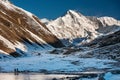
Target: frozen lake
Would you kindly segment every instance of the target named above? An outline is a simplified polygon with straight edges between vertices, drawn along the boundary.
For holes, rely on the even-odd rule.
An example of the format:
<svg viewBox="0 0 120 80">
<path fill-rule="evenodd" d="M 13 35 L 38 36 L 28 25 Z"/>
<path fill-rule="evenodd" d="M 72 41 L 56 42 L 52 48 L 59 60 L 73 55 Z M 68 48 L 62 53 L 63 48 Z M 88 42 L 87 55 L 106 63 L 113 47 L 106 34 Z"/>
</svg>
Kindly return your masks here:
<svg viewBox="0 0 120 80">
<path fill-rule="evenodd" d="M 14 75 L 14 73 L 0 73 L 0 80 L 52 80 L 56 78 L 57 79 L 63 78 L 66 77 L 72 77 L 76 75 L 60 75 L 50 74 L 44 75 L 46 74 L 35 73 L 31 74 L 33 73 L 28 74 L 24 74 Z"/>
<path fill-rule="evenodd" d="M 34 73 L 25 74 L 21 73 L 18 75 L 14 75 L 14 73 L 0 73 L 0 80 L 100 80 L 102 79 L 98 79 L 101 77 L 99 75 L 95 76 L 97 75 L 90 75 L 92 76 L 86 75 L 88 76 L 84 75 L 71 75 L 57 74 L 48 74 Z M 101 78 L 105 78 L 103 80 L 120 80 L 120 74 L 113 74 L 109 72 L 108 73 L 104 73 L 106 74 Z"/>
</svg>

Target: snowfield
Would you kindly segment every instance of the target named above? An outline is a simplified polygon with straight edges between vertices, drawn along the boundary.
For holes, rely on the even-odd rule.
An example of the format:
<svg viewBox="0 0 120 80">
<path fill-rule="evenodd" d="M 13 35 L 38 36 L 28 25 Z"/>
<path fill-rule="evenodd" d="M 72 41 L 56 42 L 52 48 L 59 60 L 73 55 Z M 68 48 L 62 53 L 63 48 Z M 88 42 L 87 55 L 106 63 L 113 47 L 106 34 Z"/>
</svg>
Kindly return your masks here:
<svg viewBox="0 0 120 80">
<path fill-rule="evenodd" d="M 3 58 L 0 62 L 0 65 L 1 71 L 9 72 L 13 72 L 14 70 L 14 69 L 18 68 L 19 71 L 35 71 L 39 72 L 44 70 L 47 71 L 82 71 L 86 70 L 90 68 L 94 70 L 108 68 L 112 68 L 111 64 L 109 63 L 114 63 L 117 61 L 109 60 L 104 60 L 93 58 L 79 58 L 79 56 L 77 55 L 71 55 L 55 54 L 49 54 L 48 52 L 42 51 L 40 53 L 39 51 L 39 56 L 35 56 L 27 57 L 17 58 L 9 60 L 3 60 Z"/>
<path fill-rule="evenodd" d="M 25 57 L 19 58 L 15 58 L 10 60 L 6 59 L 3 60 L 2 58 L 0 61 L 0 71 L 3 72 L 14 72 L 14 69 L 18 69 L 20 71 L 27 72 L 25 71 L 36 72 L 34 73 L 20 73 L 19 75 L 15 75 L 12 73 L 0 73 L 0 80 L 17 80 L 15 79 L 22 80 L 51 80 L 55 79 L 62 80 L 97 80 L 101 77 L 98 76 L 103 73 L 105 73 L 103 77 L 106 80 L 120 80 L 120 74 L 113 74 L 108 70 L 119 70 L 119 67 L 116 67 L 112 65 L 118 61 L 104 59 L 88 58 L 81 58 L 77 55 L 69 54 L 71 55 L 55 54 L 50 54 L 49 51 L 46 51 L 42 50 L 44 51 L 39 51 L 39 53 L 36 52 L 34 56 Z M 41 74 L 43 73 L 51 73 L 49 74 Z M 80 75 L 80 73 L 84 74 L 85 75 Z M 89 74 L 89 75 L 85 77 L 86 74 Z M 94 74 L 97 74 L 97 76 L 94 76 Z M 90 78 L 89 76 L 90 75 L 92 77 Z M 77 73 L 76 75 L 73 73 Z M 67 73 L 68 74 L 65 74 L 63 73 Z M 81 54 L 79 53 L 78 53 L 76 54 Z"/>
</svg>

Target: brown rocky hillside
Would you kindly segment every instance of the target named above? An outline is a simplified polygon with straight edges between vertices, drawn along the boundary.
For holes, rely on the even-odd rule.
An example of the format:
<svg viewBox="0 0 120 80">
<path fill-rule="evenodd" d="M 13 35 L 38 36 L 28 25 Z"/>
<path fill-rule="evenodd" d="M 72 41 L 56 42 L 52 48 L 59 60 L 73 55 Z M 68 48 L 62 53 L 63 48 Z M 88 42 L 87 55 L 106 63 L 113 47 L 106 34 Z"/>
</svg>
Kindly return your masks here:
<svg viewBox="0 0 120 80">
<path fill-rule="evenodd" d="M 15 47 L 19 45 L 18 44 L 24 45 L 23 47 L 25 47 L 25 45 L 24 43 L 26 42 L 30 44 L 35 43 L 43 47 L 45 46 L 43 45 L 49 45 L 55 47 L 61 47 L 63 46 L 61 42 L 49 31 L 45 25 L 40 22 L 39 18 L 38 18 L 34 15 L 22 9 L 15 6 L 8 1 L 6 0 L 0 0 L 0 53 L 11 53 L 15 52 L 17 47 Z M 21 49 L 20 47 L 19 49 Z"/>
</svg>

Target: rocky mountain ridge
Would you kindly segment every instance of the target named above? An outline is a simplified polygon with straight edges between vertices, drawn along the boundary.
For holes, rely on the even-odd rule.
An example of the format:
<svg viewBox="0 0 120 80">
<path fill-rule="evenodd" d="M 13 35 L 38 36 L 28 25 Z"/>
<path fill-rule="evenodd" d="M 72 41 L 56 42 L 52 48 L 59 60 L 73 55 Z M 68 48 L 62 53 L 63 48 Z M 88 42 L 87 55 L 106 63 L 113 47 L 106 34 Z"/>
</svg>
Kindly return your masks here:
<svg viewBox="0 0 120 80">
<path fill-rule="evenodd" d="M 38 18 L 34 15 L 33 14 L 22 9 L 14 5 L 7 0 L 0 0 L 0 53 L 6 53 L 8 55 L 17 56 L 21 56 L 16 54 L 20 53 L 19 52 L 19 50 L 25 52 L 29 52 L 29 46 L 33 46 L 33 48 L 39 47 L 43 49 L 46 48 L 60 47 L 64 46 L 62 44 L 57 37 L 52 34 L 44 24 L 40 22 L 39 18 Z M 17 51 L 18 49 L 18 53 Z"/>
</svg>

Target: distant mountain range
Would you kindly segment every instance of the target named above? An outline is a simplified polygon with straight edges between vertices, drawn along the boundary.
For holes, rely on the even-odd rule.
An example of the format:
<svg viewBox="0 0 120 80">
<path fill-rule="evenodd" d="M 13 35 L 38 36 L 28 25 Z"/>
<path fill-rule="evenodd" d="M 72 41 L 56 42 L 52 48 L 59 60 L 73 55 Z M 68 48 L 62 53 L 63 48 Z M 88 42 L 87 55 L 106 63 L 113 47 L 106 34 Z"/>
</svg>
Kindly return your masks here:
<svg viewBox="0 0 120 80">
<path fill-rule="evenodd" d="M 81 37 L 86 37 L 93 40 L 94 39 L 100 35 L 104 34 L 108 34 L 112 32 L 114 32 L 118 30 L 120 30 L 120 21 L 115 19 L 111 17 L 99 17 L 99 18 L 97 17 L 85 16 L 80 13 L 73 10 L 69 10 L 65 15 L 65 16 L 60 17 L 52 21 L 48 21 L 47 19 L 43 19 L 42 22 L 43 22 L 47 25 L 48 29 L 60 39 L 73 39 Z"/>
</svg>

